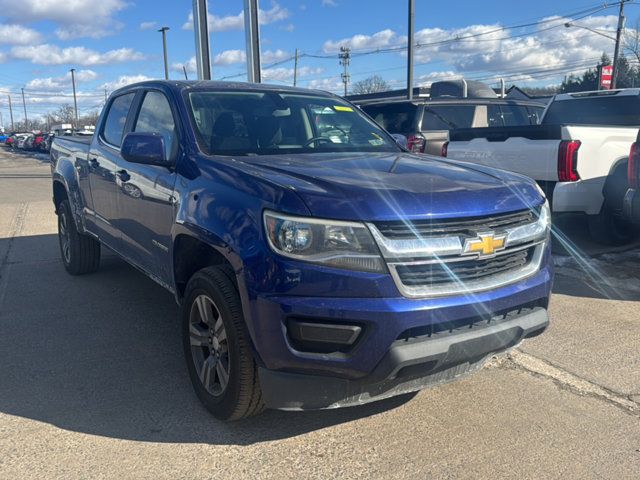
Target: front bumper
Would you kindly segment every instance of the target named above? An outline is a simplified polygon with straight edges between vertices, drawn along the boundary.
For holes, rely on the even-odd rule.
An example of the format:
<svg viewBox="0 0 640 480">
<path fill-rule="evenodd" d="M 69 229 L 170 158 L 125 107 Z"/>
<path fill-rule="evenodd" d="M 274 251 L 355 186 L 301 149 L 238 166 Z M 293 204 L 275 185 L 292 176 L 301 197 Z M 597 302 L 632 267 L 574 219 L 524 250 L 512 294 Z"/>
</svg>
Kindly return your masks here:
<svg viewBox="0 0 640 480">
<path fill-rule="evenodd" d="M 365 378 L 354 380 L 342 378 L 273 371 L 261 367 L 259 373 L 264 402 L 270 408 L 289 410 L 325 409 L 359 405 L 406 393 L 417 391 L 425 387 L 451 381 L 480 368 L 488 356 L 512 348 L 525 338 L 536 336 L 545 330 L 549 322 L 546 309 L 539 307 L 513 312 L 461 332 L 433 335 L 394 342 L 375 370 Z"/>
<path fill-rule="evenodd" d="M 633 189 L 628 189 L 624 197 L 623 204 L 623 211 L 625 218 L 633 223 L 640 224 L 640 191 Z"/>
</svg>

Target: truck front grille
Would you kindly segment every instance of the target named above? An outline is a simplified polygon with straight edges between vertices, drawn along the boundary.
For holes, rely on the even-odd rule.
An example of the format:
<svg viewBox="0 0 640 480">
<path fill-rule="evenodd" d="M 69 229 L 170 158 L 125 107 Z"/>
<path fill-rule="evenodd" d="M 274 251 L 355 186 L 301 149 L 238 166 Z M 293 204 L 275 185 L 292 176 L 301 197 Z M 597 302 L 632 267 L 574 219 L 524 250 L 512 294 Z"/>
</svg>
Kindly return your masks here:
<svg viewBox="0 0 640 480">
<path fill-rule="evenodd" d="M 536 247 L 532 247 L 525 250 L 521 250 L 487 259 L 469 259 L 445 263 L 438 261 L 426 264 L 400 264 L 396 266 L 396 272 L 404 285 L 414 287 L 418 286 L 431 287 L 448 283 L 465 283 L 494 275 L 518 270 L 524 267 L 530 260 Z"/>
<path fill-rule="evenodd" d="M 462 219 L 429 220 L 409 221 L 398 221 L 376 222 L 375 226 L 382 235 L 389 239 L 409 239 L 455 235 L 466 236 L 472 235 L 478 232 L 493 231 L 503 231 L 534 222 L 537 217 L 531 209 L 507 214 L 485 217 L 474 217 Z"/>
</svg>

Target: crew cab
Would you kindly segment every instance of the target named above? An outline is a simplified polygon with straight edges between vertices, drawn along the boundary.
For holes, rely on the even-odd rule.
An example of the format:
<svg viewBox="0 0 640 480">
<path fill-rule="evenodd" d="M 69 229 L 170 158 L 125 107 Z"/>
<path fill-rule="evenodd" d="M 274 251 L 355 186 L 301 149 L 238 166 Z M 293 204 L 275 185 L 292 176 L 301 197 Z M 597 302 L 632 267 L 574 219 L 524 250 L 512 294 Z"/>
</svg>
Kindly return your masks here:
<svg viewBox="0 0 640 480">
<path fill-rule="evenodd" d="M 487 358 L 545 330 L 553 272 L 549 243 L 550 213 L 543 193 L 531 179 L 502 171 L 407 152 L 356 107 L 335 95 L 317 91 L 243 83 L 154 81 L 128 86 L 111 94 L 93 137 L 55 137 L 50 155 L 62 263 L 73 276 L 98 270 L 103 245 L 173 293 L 181 308 L 182 336 L 187 368 L 197 396 L 218 419 L 231 420 L 256 414 L 266 407 L 290 410 L 321 409 L 361 404 L 452 380 L 479 369 Z"/>
<path fill-rule="evenodd" d="M 539 125 L 530 126 L 455 130 L 450 133 L 450 141 L 442 151 L 446 157 L 509 170 L 526 175 L 536 180 L 548 195 L 554 212 L 562 213 L 569 212 L 587 214 L 590 235 L 597 241 L 606 244 L 626 244 L 634 237 L 634 230 L 623 214 L 623 200 L 625 195 L 629 148 L 635 140 L 640 122 L 640 89 L 621 89 L 556 95 L 543 114 Z"/>
</svg>

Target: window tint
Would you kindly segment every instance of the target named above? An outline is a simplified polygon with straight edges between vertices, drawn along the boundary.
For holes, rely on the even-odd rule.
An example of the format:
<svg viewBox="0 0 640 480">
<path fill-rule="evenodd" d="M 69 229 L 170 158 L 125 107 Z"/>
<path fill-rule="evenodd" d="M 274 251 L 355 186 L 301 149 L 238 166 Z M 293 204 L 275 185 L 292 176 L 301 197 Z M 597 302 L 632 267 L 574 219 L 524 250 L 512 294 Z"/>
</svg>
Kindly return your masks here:
<svg viewBox="0 0 640 480">
<path fill-rule="evenodd" d="M 532 124 L 539 124 L 541 119 L 544 108 L 542 107 L 537 107 L 527 106 L 530 120 L 531 125 Z"/>
<path fill-rule="evenodd" d="M 640 97 L 636 96 L 605 96 L 554 101 L 549 107 L 542 123 L 547 124 L 601 125 L 634 126 L 640 125 Z"/>
<path fill-rule="evenodd" d="M 131 93 L 116 97 L 111 104 L 105 123 L 103 130 L 103 138 L 109 143 L 120 148 L 123 135 L 128 113 L 135 94 Z"/>
<path fill-rule="evenodd" d="M 175 123 L 169 103 L 166 97 L 160 92 L 150 91 L 145 96 L 134 128 L 134 132 L 157 133 L 163 136 L 167 158 L 172 158 L 174 149 L 177 145 Z"/>
<path fill-rule="evenodd" d="M 534 124 L 538 124 L 538 117 L 536 112 L 541 112 L 543 108 L 529 107 L 524 105 L 502 104 L 488 104 L 488 124 L 490 127 L 501 126 L 518 126 Z"/>
<path fill-rule="evenodd" d="M 407 134 L 414 133 L 415 127 L 415 119 L 417 108 L 415 105 L 408 103 L 396 103 L 398 104 L 378 105 L 373 105 L 363 106 L 362 109 L 380 125 L 390 133 L 399 134 Z"/>
<path fill-rule="evenodd" d="M 472 128 L 476 105 L 426 105 L 421 129 L 424 131 L 433 130 L 448 130 L 458 128 Z"/>
</svg>

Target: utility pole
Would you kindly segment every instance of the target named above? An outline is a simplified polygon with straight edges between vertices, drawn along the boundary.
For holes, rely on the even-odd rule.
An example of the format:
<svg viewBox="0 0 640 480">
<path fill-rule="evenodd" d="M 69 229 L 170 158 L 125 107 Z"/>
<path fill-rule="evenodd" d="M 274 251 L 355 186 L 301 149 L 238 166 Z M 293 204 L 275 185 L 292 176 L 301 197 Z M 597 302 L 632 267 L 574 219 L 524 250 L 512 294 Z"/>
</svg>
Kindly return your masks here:
<svg viewBox="0 0 640 480">
<path fill-rule="evenodd" d="M 162 33 L 163 50 L 164 62 L 165 80 L 169 80 L 168 59 L 167 51 L 166 32 L 171 28 L 167 27 L 162 27 L 162 28 L 158 30 L 158 32 Z"/>
<path fill-rule="evenodd" d="M 10 113 L 11 127 L 12 131 L 15 131 L 13 114 L 11 97 L 12 96 L 8 95 L 9 107 Z"/>
<path fill-rule="evenodd" d="M 346 98 L 348 91 L 348 86 L 350 79 L 350 75 L 348 69 L 350 62 L 351 55 L 350 54 L 351 48 L 342 46 L 344 47 L 340 47 L 340 51 L 339 55 L 340 63 L 344 68 L 344 70 L 341 76 L 344 86 L 344 95 Z"/>
<path fill-rule="evenodd" d="M 73 91 L 74 105 L 75 127 L 77 130 L 79 127 L 78 113 L 77 102 L 76 92 L 75 77 L 75 69 L 72 68 L 70 71 L 71 72 L 72 84 Z"/>
<path fill-rule="evenodd" d="M 415 12 L 415 0 L 409 0 L 408 11 L 408 34 L 407 57 L 407 98 L 412 101 L 413 98 L 413 88 L 414 66 L 414 34 Z"/>
<path fill-rule="evenodd" d="M 21 88 L 23 104 L 25 121 L 25 131 L 28 131 L 28 119 L 26 105 L 25 97 L 24 92 L 24 88 Z"/>
<path fill-rule="evenodd" d="M 208 24 L 208 0 L 193 0 L 194 29 L 195 33 L 197 67 L 198 77 L 199 80 L 211 80 L 211 75 L 210 42 Z"/>
<path fill-rule="evenodd" d="M 108 93 L 106 88 L 105 87 L 104 91 L 105 107 L 106 105 L 106 104 L 108 100 Z"/>
<path fill-rule="evenodd" d="M 294 70 L 293 85 L 294 87 L 297 86 L 297 80 L 298 60 L 298 50 L 296 47 L 295 51 L 294 62 Z"/>
<path fill-rule="evenodd" d="M 244 0 L 244 14 L 245 24 L 247 73 L 248 82 L 255 83 L 261 83 L 260 41 L 259 36 L 259 11 L 258 0 Z"/>
<path fill-rule="evenodd" d="M 0 127 L 1 125 L 4 129 L 4 123 L 2 113 L 0 110 Z"/>
<path fill-rule="evenodd" d="M 621 36 L 625 21 L 624 12 L 624 5 L 628 0 L 621 0 L 620 4 L 617 30 L 616 35 L 616 39 L 613 62 L 613 75 L 611 88 L 614 89 L 616 88 L 618 70 L 619 58 L 619 53 L 621 40 Z"/>
<path fill-rule="evenodd" d="M 185 78 L 185 80 L 188 80 L 188 77 L 185 65 L 182 66 Z"/>
</svg>

